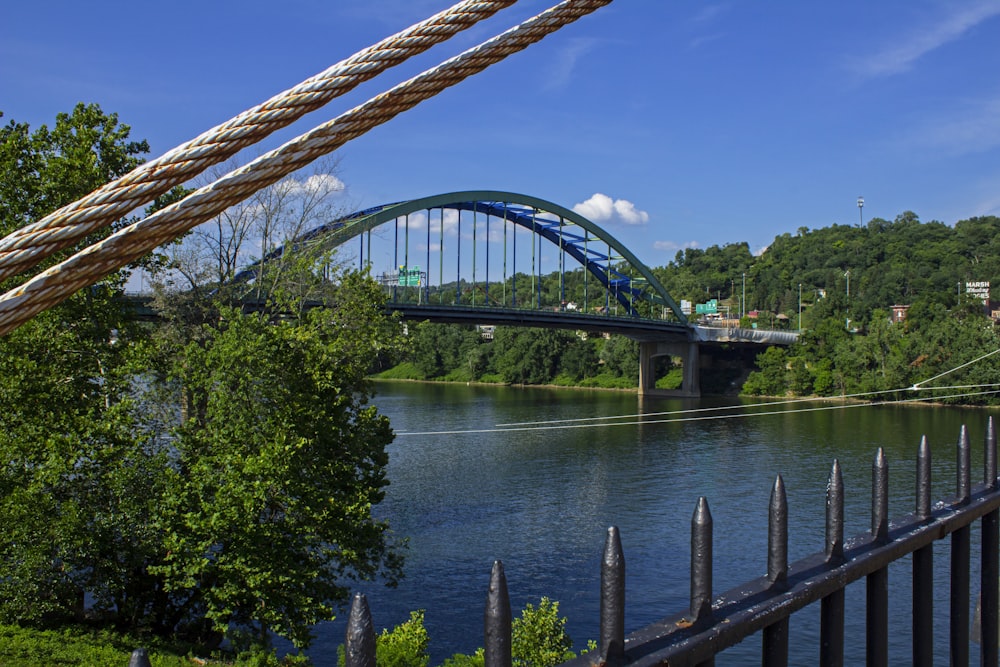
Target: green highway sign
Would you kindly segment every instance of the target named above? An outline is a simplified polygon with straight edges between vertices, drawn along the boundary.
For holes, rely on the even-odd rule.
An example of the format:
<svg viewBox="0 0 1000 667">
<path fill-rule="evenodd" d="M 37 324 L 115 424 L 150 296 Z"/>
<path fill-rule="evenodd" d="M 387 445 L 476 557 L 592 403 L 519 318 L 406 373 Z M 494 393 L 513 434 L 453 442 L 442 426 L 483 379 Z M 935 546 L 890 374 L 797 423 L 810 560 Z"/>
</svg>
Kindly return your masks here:
<svg viewBox="0 0 1000 667">
<path fill-rule="evenodd" d="M 399 267 L 398 280 L 398 285 L 403 286 L 420 286 L 421 282 L 421 273 L 419 265 L 408 269 L 404 264 Z"/>
</svg>

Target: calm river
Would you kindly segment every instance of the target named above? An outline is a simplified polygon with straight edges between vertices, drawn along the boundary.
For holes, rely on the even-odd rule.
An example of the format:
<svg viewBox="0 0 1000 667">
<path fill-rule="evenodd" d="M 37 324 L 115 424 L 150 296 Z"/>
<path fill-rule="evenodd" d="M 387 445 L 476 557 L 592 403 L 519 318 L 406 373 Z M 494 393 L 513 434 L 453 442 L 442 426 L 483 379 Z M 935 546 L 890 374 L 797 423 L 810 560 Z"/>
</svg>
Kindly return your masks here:
<svg viewBox="0 0 1000 667">
<path fill-rule="evenodd" d="M 559 602 L 577 650 L 599 634 L 599 563 L 608 526 L 620 528 L 626 563 L 626 632 L 687 609 L 691 516 L 699 496 L 706 496 L 714 519 L 715 591 L 723 592 L 766 571 L 768 497 L 776 475 L 783 475 L 789 497 L 791 562 L 823 548 L 826 485 L 833 459 L 841 462 L 847 495 L 847 537 L 869 529 L 871 465 L 877 446 L 884 447 L 890 465 L 891 517 L 913 511 L 915 452 L 922 433 L 928 436 L 935 460 L 934 499 L 950 497 L 955 491 L 955 445 L 961 424 L 967 423 L 973 446 L 973 482 L 982 479 L 982 440 L 989 411 L 919 406 L 869 406 L 832 409 L 821 403 L 742 408 L 736 417 L 654 423 L 681 415 L 650 417 L 642 424 L 496 432 L 496 425 L 715 407 L 727 399 L 641 400 L 631 393 L 379 382 L 375 402 L 399 434 L 390 449 L 388 497 L 377 510 L 408 543 L 405 581 L 394 590 L 372 585 L 365 590 L 378 629 L 407 620 L 410 610 L 425 609 L 434 666 L 456 652 L 470 653 L 483 644 L 482 622 L 489 572 L 495 558 L 504 562 L 514 613 L 544 595 Z M 909 561 L 890 570 L 893 664 L 909 663 Z M 791 622 L 792 665 L 817 663 L 819 604 L 794 615 Z M 848 588 L 847 665 L 864 663 L 864 583 Z M 936 663 L 947 664 L 947 548 L 936 549 L 939 627 Z M 336 665 L 336 646 L 344 641 L 341 621 L 322 625 L 310 654 L 319 667 Z M 719 665 L 759 663 L 759 638 L 754 637 L 720 656 Z M 406 433 L 476 430 L 460 434 L 410 435 Z"/>
</svg>

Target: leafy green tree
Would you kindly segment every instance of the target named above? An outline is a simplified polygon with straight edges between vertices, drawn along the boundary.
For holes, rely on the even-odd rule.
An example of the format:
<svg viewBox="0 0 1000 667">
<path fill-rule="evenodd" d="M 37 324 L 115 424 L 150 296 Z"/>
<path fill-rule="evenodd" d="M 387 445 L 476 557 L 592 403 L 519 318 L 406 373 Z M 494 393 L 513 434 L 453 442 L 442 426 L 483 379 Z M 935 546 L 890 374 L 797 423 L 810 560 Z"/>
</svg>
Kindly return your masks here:
<svg viewBox="0 0 1000 667">
<path fill-rule="evenodd" d="M 5 235 L 87 194 L 101 185 L 130 171 L 142 162 L 141 157 L 150 150 L 147 141 L 129 141 L 130 126 L 118 123 L 117 114 L 105 114 L 98 105 L 79 103 L 71 113 L 58 113 L 54 127 L 43 125 L 33 132 L 28 124 L 12 121 L 0 128 L 0 233 Z"/>
<path fill-rule="evenodd" d="M 520 616 L 512 621 L 512 663 L 518 667 L 553 667 L 576 656 L 571 651 L 572 641 L 565 628 L 566 619 L 559 616 L 559 603 L 542 596 L 537 606 L 527 603 Z"/>
<path fill-rule="evenodd" d="M 208 637 L 230 629 L 248 632 L 251 641 L 265 645 L 270 632 L 282 634 L 301 647 L 310 641 L 310 625 L 328 618 L 347 597 L 351 580 L 383 575 L 390 583 L 400 575 L 401 555 L 386 525 L 370 513 L 385 493 L 385 445 L 393 438 L 388 422 L 370 404 L 369 370 L 396 357 L 403 343 L 400 324 L 383 316 L 383 297 L 377 284 L 356 272 L 325 272 L 327 256 L 283 260 L 280 274 L 258 274 L 267 290 L 262 309 L 243 311 L 225 302 L 235 291 L 218 290 L 216 300 L 204 300 L 210 289 L 186 295 L 154 326 L 136 324 L 122 299 L 123 273 L 76 294 L 0 339 L 0 519 L 6 527 L 0 537 L 0 621 L 28 624 L 61 623 L 84 618 L 133 631 Z M 127 141 L 128 129 L 96 107 L 80 105 L 51 130 L 12 123 L 0 130 L 0 227 L 6 232 L 39 217 L 132 168 L 146 144 Z M 328 307 L 308 309 L 309 300 L 321 293 Z"/>
<path fill-rule="evenodd" d="M 372 392 L 366 377 L 381 354 L 401 345 L 401 327 L 380 314 L 384 298 L 378 285 L 355 272 L 344 272 L 326 298 L 336 307 L 308 309 L 292 319 L 223 308 L 221 319 L 196 339 L 168 349 L 154 348 L 162 357 L 159 379 L 167 381 L 174 401 L 185 404 L 185 416 L 171 439 L 172 463 L 168 470 L 168 491 L 163 501 L 164 560 L 150 570 L 162 577 L 167 591 L 187 605 L 199 607 L 219 631 L 232 626 L 247 628 L 264 645 L 270 631 L 289 638 L 299 647 L 310 643 L 310 626 L 332 617 L 334 608 L 348 599 L 350 579 L 370 579 L 380 574 L 390 582 L 400 575 L 401 560 L 384 522 L 374 519 L 370 509 L 384 498 L 386 447 L 393 437 L 388 421 L 367 403 Z M 294 304 L 275 312 L 295 312 Z"/>
<path fill-rule="evenodd" d="M 757 356 L 756 364 L 760 370 L 751 373 L 744 385 L 743 392 L 753 395 L 760 395 L 781 396 L 787 392 L 787 352 L 782 348 L 773 345 Z"/>
<path fill-rule="evenodd" d="M 497 327 L 494 334 L 494 344 L 498 350 L 493 358 L 494 370 L 502 377 L 505 382 L 519 384 L 541 384 L 550 382 L 555 378 L 562 352 L 573 334 L 563 331 L 505 327 Z"/>
<path fill-rule="evenodd" d="M 6 527 L 0 540 L 0 618 L 7 622 L 34 622 L 56 618 L 69 619 L 82 613 L 82 591 L 90 592 L 99 611 L 116 610 L 120 622 L 146 611 L 152 600 L 132 576 L 134 570 L 140 579 L 153 547 L 149 491 L 155 492 L 144 475 L 163 466 L 160 456 L 144 448 L 145 437 L 138 434 L 129 396 L 128 327 L 110 290 L 97 289 L 87 299 L 77 295 L 60 307 L 43 313 L 0 340 L 0 455 L 6 463 L 0 471 L 0 518 Z M 118 321 L 103 318 L 119 311 Z"/>
<path fill-rule="evenodd" d="M 77 618 L 83 613 L 84 591 L 90 593 L 95 611 L 110 615 L 119 626 L 127 626 L 155 604 L 143 570 L 156 554 L 152 515 L 157 484 L 145 478 L 164 466 L 159 454 L 146 448 L 148 440 L 134 417 L 129 353 L 143 334 L 123 307 L 120 297 L 125 274 L 117 274 L 44 312 L 0 340 L 0 457 L 5 463 L 0 472 L 0 519 L 6 527 L 0 538 L 0 619 L 9 622 L 36 623 Z M 95 105 L 78 105 L 71 114 L 60 114 L 52 128 L 43 125 L 32 132 L 27 124 L 14 122 L 0 128 L 0 232 L 6 234 L 49 213 L 138 165 L 148 145 L 128 140 L 129 129 Z"/>
<path fill-rule="evenodd" d="M 638 382 L 639 366 L 639 350 L 638 343 L 622 336 L 612 335 L 605 343 L 600 353 L 600 358 L 604 363 L 604 368 L 614 376 L 621 377 L 634 382 Z"/>
<path fill-rule="evenodd" d="M 472 376 L 475 377 L 485 369 L 487 360 L 483 356 L 481 336 L 472 328 L 458 325 L 424 322 L 409 326 L 410 345 L 408 351 L 408 359 L 429 378 L 443 377 L 452 371 L 467 365 Z"/>
<path fill-rule="evenodd" d="M 575 337 L 568 341 L 561 356 L 559 366 L 560 372 L 566 375 L 574 381 L 578 381 L 598 375 L 600 359 L 592 341 Z"/>
</svg>

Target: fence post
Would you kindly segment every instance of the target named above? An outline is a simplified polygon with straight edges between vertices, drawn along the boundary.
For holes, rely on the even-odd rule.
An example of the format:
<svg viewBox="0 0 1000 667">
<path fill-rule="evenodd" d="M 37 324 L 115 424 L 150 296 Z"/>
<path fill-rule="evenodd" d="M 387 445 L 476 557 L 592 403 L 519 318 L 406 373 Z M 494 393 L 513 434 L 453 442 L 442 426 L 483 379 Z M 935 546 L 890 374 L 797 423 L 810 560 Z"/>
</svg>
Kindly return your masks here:
<svg viewBox="0 0 1000 667">
<path fill-rule="evenodd" d="M 769 506 L 768 561 L 768 578 L 772 585 L 772 590 L 787 588 L 788 549 L 788 515 L 787 496 L 782 477 L 778 475 L 772 489 Z M 789 618 L 786 617 L 764 629 L 762 643 L 762 666 L 767 667 L 786 667 L 788 663 L 789 629 Z"/>
<path fill-rule="evenodd" d="M 867 666 L 888 666 L 888 567 L 884 567 L 866 576 L 866 648 Z M 882 544 L 888 543 L 888 490 L 889 478 L 888 467 L 883 448 L 879 447 L 872 465 L 872 518 L 871 531 L 873 543 Z"/>
<path fill-rule="evenodd" d="M 912 566 L 912 592 L 913 600 L 912 623 L 912 662 L 915 667 L 933 667 L 933 545 L 928 545 L 914 551 Z M 915 513 L 920 519 L 927 520 L 931 517 L 931 453 L 927 437 L 922 436 L 918 450 L 916 476 L 916 494 Z"/>
<path fill-rule="evenodd" d="M 844 660 L 844 626 L 845 592 L 842 588 L 821 600 L 821 632 L 820 667 L 842 667 Z M 841 565 L 844 558 L 844 490 L 843 479 L 839 461 L 835 458 L 829 480 L 826 501 L 826 563 L 831 566 Z"/>
<path fill-rule="evenodd" d="M 996 667 L 1000 661 L 1000 652 L 997 647 L 1000 642 L 1000 589 L 1000 511 L 995 510 L 982 517 L 982 548 L 980 614 L 981 664 L 985 666 Z M 984 481 L 990 490 L 997 491 L 997 446 L 994 422 L 992 415 L 988 421 L 984 447 Z"/>
<path fill-rule="evenodd" d="M 376 644 L 374 628 L 366 596 L 360 593 L 356 593 L 351 604 L 345 636 L 345 667 L 375 667 L 376 661 Z"/>
<path fill-rule="evenodd" d="M 603 555 L 601 570 L 600 625 L 600 644 L 599 648 L 602 661 L 605 665 L 621 664 L 624 660 L 625 571 L 625 563 L 619 530 L 615 525 L 608 529 Z"/>
<path fill-rule="evenodd" d="M 152 667 L 149 659 L 147 650 L 144 648 L 137 648 L 132 653 L 127 667 Z"/>
<path fill-rule="evenodd" d="M 695 627 L 708 626 L 712 620 L 712 603 L 713 573 L 713 521 L 706 497 L 702 496 L 698 501 L 692 517 L 691 534 L 691 579 L 690 612 L 691 620 Z M 715 663 L 714 657 L 697 664 L 697 667 L 713 667 Z"/>
<path fill-rule="evenodd" d="M 702 496 L 698 501 L 691 521 L 691 570 L 690 593 L 690 613 L 692 622 L 696 625 L 710 620 L 712 616 L 711 602 L 712 596 L 712 561 L 713 557 L 712 540 L 713 522 L 706 497 Z"/>
<path fill-rule="evenodd" d="M 512 667 L 512 617 L 508 589 L 503 566 L 501 560 L 496 560 L 492 568 L 484 617 L 484 632 L 485 642 L 484 647 L 485 667 Z"/>
<path fill-rule="evenodd" d="M 969 618 L 971 542 L 971 527 L 967 525 L 955 530 L 951 535 L 950 650 L 950 664 L 954 667 L 963 667 L 969 664 L 970 623 Z M 963 505 L 970 501 L 971 479 L 970 448 L 967 427 L 962 424 L 957 450 L 957 489 L 958 503 Z"/>
</svg>

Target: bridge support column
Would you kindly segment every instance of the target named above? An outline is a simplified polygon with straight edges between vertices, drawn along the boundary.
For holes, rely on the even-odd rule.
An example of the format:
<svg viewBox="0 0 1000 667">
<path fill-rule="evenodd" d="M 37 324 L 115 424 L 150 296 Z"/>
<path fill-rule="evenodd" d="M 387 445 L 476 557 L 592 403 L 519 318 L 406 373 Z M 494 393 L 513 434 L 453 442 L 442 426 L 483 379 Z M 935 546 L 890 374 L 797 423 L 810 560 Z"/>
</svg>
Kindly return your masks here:
<svg viewBox="0 0 1000 667">
<path fill-rule="evenodd" d="M 700 354 L 698 343 L 690 342 L 669 343 L 665 342 L 640 342 L 639 377 L 639 396 L 646 396 L 658 395 L 663 396 L 692 397 L 701 397 L 699 380 Z M 666 355 L 680 357 L 683 365 L 683 376 L 682 385 L 679 390 L 658 390 L 655 386 L 655 358 Z"/>
</svg>

